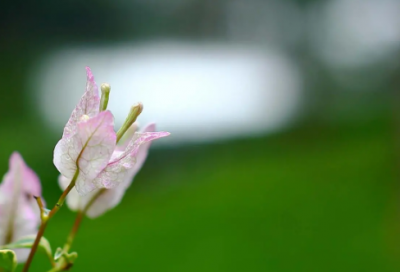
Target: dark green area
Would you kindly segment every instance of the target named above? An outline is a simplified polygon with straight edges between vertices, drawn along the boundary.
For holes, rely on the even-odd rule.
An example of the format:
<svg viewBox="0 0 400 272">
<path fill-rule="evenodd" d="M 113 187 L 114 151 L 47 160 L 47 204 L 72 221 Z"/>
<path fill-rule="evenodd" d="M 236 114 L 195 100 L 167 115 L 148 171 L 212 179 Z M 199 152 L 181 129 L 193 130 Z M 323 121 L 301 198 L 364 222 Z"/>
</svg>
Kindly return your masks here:
<svg viewBox="0 0 400 272">
<path fill-rule="evenodd" d="M 73 271 L 300 271 L 398 271 L 400 267 L 398 259 L 398 196 L 399 190 L 395 159 L 393 131 L 387 115 L 359 122 L 330 125 L 304 126 L 285 133 L 264 138 L 246 139 L 222 143 L 152 151 L 149 159 L 119 207 L 96 220 L 86 219 L 73 248 L 80 254 Z M 53 204 L 60 192 L 56 184 L 57 173 L 51 163 L 51 153 L 57 138 L 39 138 L 44 133 L 31 124 L 21 127 L 16 125 L 1 133 L 1 150 L 7 150 L 1 158 L 0 167 L 5 171 L 5 162 L 9 153 L 18 146 L 28 162 L 40 175 L 44 184 L 44 194 L 48 203 Z M 46 234 L 54 248 L 62 245 L 75 217 L 65 207 L 52 221 Z M 32 271 L 43 271 L 47 264 L 46 257 L 37 255 Z M 35 143 L 29 140 L 28 131 Z"/>
</svg>

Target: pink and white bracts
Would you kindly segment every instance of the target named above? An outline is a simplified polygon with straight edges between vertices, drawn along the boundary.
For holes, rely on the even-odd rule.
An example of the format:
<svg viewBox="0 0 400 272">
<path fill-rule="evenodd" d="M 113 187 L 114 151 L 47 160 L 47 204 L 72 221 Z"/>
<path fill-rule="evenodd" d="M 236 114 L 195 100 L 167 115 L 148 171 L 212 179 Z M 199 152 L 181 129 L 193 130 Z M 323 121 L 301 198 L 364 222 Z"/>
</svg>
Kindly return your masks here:
<svg viewBox="0 0 400 272">
<path fill-rule="evenodd" d="M 10 156 L 9 167 L 9 171 L 6 173 L 0 186 L 0 245 L 9 244 L 18 240 L 24 236 L 36 234 L 40 223 L 40 211 L 36 202 L 32 196 L 41 196 L 41 187 L 39 179 L 32 169 L 27 166 L 19 153 L 15 152 Z M 19 262 L 25 262 L 29 253 L 29 249 L 15 249 Z"/>
<path fill-rule="evenodd" d="M 120 203 L 126 191 L 130 186 L 134 178 L 143 165 L 147 157 L 151 142 L 147 142 L 139 147 L 136 158 L 136 162 L 133 167 L 128 170 L 121 184 L 116 187 L 105 191 L 94 201 L 86 213 L 88 217 L 93 218 L 100 216 Z M 99 191 L 101 189 L 97 189 L 84 196 L 79 195 L 76 189 L 72 189 L 68 195 L 66 201 L 68 206 L 71 210 L 78 211 L 78 210 L 82 211 L 91 200 Z M 59 180 L 60 187 L 64 190 L 68 185 L 70 180 L 60 175 Z M 155 124 L 150 124 L 139 133 L 147 132 L 151 132 L 155 130 Z M 116 150 L 124 150 L 127 145 L 123 143 L 117 146 Z M 125 143 L 129 142 L 128 138 Z"/>
<path fill-rule="evenodd" d="M 87 83 L 85 92 L 72 114 L 64 129 L 63 137 L 57 144 L 54 151 L 54 164 L 63 177 L 71 181 L 76 174 L 78 174 L 75 186 L 78 193 L 83 196 L 97 189 L 104 188 L 110 189 L 122 184 L 128 175 L 130 170 L 134 167 L 140 146 L 153 140 L 163 137 L 168 136 L 169 132 L 150 132 L 136 133 L 129 142 L 124 150 L 118 150 L 116 143 L 116 134 L 114 130 L 114 118 L 110 111 L 100 111 L 100 99 L 97 86 L 92 75 L 90 68 L 87 67 Z"/>
</svg>

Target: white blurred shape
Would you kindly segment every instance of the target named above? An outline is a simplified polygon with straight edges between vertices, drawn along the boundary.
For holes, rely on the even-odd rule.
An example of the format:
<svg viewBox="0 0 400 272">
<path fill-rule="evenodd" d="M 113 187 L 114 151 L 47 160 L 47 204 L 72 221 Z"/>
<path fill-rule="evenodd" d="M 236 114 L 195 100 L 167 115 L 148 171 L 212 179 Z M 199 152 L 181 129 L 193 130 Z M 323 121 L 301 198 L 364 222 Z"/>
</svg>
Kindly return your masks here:
<svg viewBox="0 0 400 272">
<path fill-rule="evenodd" d="M 374 63 L 375 62 L 390 57 L 394 51 L 399 49 L 400 43 L 400 0 L 332 0 L 327 3 L 317 3 L 312 9 L 309 20 L 312 31 L 311 36 L 316 39 L 314 45 L 315 52 L 331 65 L 342 66 L 357 67 Z"/>
<path fill-rule="evenodd" d="M 247 136 L 274 131 L 284 126 L 291 118 L 299 102 L 300 81 L 298 72 L 288 60 L 276 52 L 265 53 L 254 48 L 244 47 L 236 47 L 212 43 L 199 45 L 179 42 L 154 42 L 137 45 L 122 45 L 118 47 L 102 48 L 78 48 L 57 51 L 47 57 L 34 72 L 33 77 L 37 82 L 32 86 L 37 86 L 40 91 L 38 103 L 45 119 L 53 128 L 61 132 L 73 108 L 84 91 L 85 83 L 85 66 L 91 67 L 97 83 L 107 82 L 111 84 L 111 90 L 109 108 L 115 115 L 117 129 L 125 119 L 131 106 L 136 102 L 142 101 L 145 109 L 139 119 L 140 123 L 156 122 L 159 130 L 164 130 L 172 133 L 168 140 L 159 142 L 180 143 L 191 141 L 204 141 L 241 136 Z"/>
</svg>

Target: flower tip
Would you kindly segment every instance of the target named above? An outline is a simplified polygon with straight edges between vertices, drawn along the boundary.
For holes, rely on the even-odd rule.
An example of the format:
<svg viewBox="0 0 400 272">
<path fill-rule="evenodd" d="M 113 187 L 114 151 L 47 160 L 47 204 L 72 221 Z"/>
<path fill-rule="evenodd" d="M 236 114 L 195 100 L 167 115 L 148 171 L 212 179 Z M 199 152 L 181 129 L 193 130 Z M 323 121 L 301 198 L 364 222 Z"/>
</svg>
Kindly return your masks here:
<svg viewBox="0 0 400 272">
<path fill-rule="evenodd" d="M 147 125 L 143 130 L 143 132 L 155 132 L 156 130 L 156 125 L 155 123 L 151 123 Z"/>
<path fill-rule="evenodd" d="M 131 112 L 132 113 L 133 113 L 138 116 L 139 115 L 142 113 L 143 109 L 143 104 L 140 102 L 136 103 L 133 107 L 132 105 Z"/>
<path fill-rule="evenodd" d="M 105 111 L 107 108 L 109 100 L 109 96 L 111 87 L 108 83 L 102 83 L 101 86 L 101 90 L 102 94 L 101 95 L 99 111 Z"/>
<path fill-rule="evenodd" d="M 18 159 L 22 158 L 22 157 L 18 151 L 14 151 L 11 155 L 11 159 L 14 160 L 14 159 Z"/>
<path fill-rule="evenodd" d="M 104 94 L 109 94 L 110 92 L 111 86 L 107 83 L 102 83 L 101 86 L 101 92 Z"/>
<path fill-rule="evenodd" d="M 87 79 L 91 81 L 95 80 L 94 79 L 94 77 L 91 70 L 89 66 L 86 66 L 85 69 L 86 69 Z"/>
<path fill-rule="evenodd" d="M 117 133 L 117 144 L 121 139 L 122 137 L 132 125 L 136 120 L 143 110 L 143 104 L 139 102 L 133 106 L 132 107 L 124 123 Z"/>
<path fill-rule="evenodd" d="M 14 151 L 11 155 L 9 160 L 9 164 L 10 168 L 14 165 L 17 165 L 24 164 L 23 158 L 22 157 L 20 153 L 16 151 Z"/>
<path fill-rule="evenodd" d="M 11 155 L 13 157 L 21 157 L 21 154 L 17 151 L 13 151 Z"/>
</svg>

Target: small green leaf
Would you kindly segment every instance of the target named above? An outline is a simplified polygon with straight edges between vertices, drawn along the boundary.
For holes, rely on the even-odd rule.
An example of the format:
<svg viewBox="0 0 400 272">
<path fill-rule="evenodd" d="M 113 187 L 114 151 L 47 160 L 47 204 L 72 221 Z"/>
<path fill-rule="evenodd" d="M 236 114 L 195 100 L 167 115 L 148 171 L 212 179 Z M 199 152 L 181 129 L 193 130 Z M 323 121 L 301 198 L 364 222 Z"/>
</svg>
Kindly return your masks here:
<svg viewBox="0 0 400 272">
<path fill-rule="evenodd" d="M 2 269 L 6 272 L 10 272 L 14 271 L 17 265 L 17 260 L 15 252 L 11 250 L 0 250 L 0 268 Z"/>
<path fill-rule="evenodd" d="M 78 257 L 78 253 L 76 252 L 70 252 L 72 253 L 65 254 L 65 258 L 66 258 L 69 264 L 73 264 Z"/>
<path fill-rule="evenodd" d="M 15 242 L 4 246 L 1 246 L 0 249 L 3 248 L 15 249 L 16 248 L 31 248 L 34 243 L 36 236 L 34 235 L 30 235 L 32 236 L 26 236 Z M 40 242 L 38 246 L 38 249 L 42 251 L 52 258 L 52 252 L 50 244 L 46 238 L 42 237 Z"/>
<path fill-rule="evenodd" d="M 54 259 L 56 261 L 55 270 L 56 271 L 60 271 L 69 270 L 73 265 L 78 255 L 76 252 L 73 252 L 69 253 L 60 248 L 57 248 Z"/>
<path fill-rule="evenodd" d="M 62 250 L 61 248 L 57 248 L 57 249 L 55 253 L 54 260 L 56 261 L 60 260 L 61 257 L 63 257 L 67 263 L 69 263 L 73 264 L 78 256 L 79 255 L 75 252 L 68 253 Z"/>
<path fill-rule="evenodd" d="M 55 252 L 54 260 L 57 261 L 63 254 L 63 249 L 59 247 L 58 247 Z"/>
</svg>

